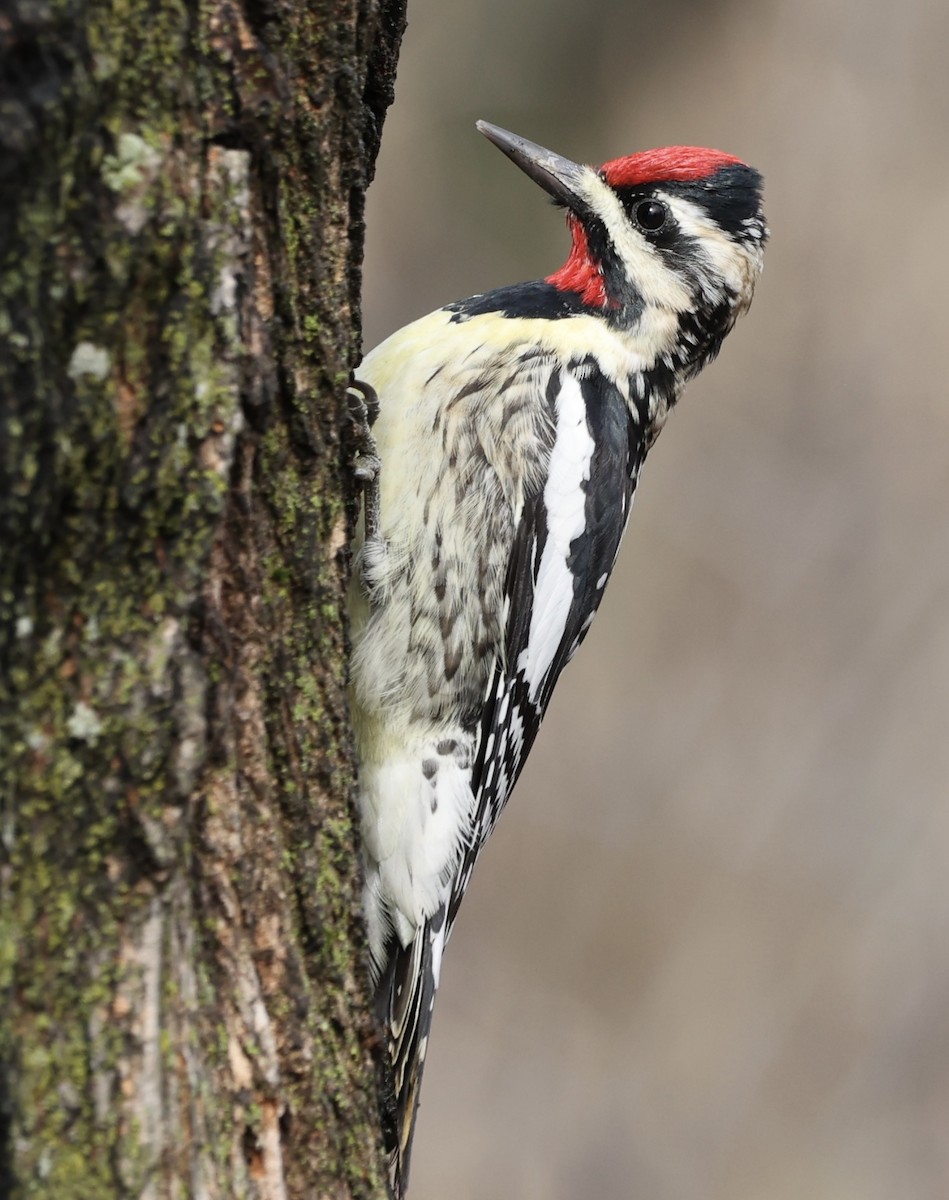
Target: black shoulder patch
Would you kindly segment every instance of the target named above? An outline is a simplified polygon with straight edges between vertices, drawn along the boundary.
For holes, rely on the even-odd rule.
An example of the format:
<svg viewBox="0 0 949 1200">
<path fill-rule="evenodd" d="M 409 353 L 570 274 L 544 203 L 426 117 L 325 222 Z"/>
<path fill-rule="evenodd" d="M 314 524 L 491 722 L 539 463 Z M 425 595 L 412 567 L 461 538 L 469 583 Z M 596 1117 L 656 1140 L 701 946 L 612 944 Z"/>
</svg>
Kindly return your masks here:
<svg viewBox="0 0 949 1200">
<path fill-rule="evenodd" d="M 509 318 L 531 318 L 558 319 L 591 312 L 591 308 L 585 304 L 578 293 L 562 291 L 546 281 L 541 280 L 511 285 L 446 305 L 446 309 L 453 314 L 453 322 L 461 322 L 472 317 L 494 313 Z"/>
</svg>

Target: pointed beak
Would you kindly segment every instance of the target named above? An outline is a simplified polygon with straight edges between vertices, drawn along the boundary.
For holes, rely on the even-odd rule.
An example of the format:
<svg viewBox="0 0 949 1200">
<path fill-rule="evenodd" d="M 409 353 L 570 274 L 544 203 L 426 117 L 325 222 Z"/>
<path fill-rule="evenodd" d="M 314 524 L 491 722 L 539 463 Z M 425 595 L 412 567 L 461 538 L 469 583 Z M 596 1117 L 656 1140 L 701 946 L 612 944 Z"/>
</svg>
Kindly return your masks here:
<svg viewBox="0 0 949 1200">
<path fill-rule="evenodd" d="M 585 205 L 585 179 L 590 169 L 563 157 L 537 144 L 480 119 L 476 124 L 477 129 L 512 160 L 523 171 L 555 199 L 561 202 L 574 211 Z"/>
</svg>

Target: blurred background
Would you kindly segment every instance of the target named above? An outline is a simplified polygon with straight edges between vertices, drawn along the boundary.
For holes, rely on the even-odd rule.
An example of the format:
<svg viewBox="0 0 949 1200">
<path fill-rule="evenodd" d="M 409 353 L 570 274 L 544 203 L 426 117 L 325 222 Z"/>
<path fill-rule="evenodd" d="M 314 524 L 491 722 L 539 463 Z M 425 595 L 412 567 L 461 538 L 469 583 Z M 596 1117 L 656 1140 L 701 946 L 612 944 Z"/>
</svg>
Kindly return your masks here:
<svg viewBox="0 0 949 1200">
<path fill-rule="evenodd" d="M 949 609 L 949 7 L 941 0 L 675 0 L 658 6 L 631 0 L 411 0 L 398 85 L 369 202 L 365 300 L 366 345 L 443 302 L 554 270 L 566 256 L 566 231 L 543 195 L 472 128 L 480 116 L 586 162 L 679 141 L 735 152 L 764 171 L 772 240 L 757 300 L 712 367 L 689 389 L 650 458 L 620 561 L 592 634 L 565 676 L 514 800 L 479 865 L 448 952 L 428 1062 L 414 1158 L 412 1200 L 804 1200 L 945 1200 L 949 1195 Z"/>
</svg>

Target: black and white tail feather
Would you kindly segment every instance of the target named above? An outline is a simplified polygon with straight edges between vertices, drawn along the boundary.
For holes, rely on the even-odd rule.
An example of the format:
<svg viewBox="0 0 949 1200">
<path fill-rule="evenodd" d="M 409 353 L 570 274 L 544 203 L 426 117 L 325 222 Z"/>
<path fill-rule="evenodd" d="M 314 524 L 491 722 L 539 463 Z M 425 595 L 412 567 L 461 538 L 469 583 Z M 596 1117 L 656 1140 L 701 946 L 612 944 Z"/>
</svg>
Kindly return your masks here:
<svg viewBox="0 0 949 1200">
<path fill-rule="evenodd" d="M 379 1020 L 385 1032 L 390 1070 L 382 1106 L 393 1196 L 404 1197 L 422 1074 L 443 953 L 476 861 L 515 785 L 561 672 L 587 633 L 615 562 L 644 459 L 686 381 L 714 356 L 737 316 L 750 302 L 766 232 L 760 212 L 760 179 L 750 168 L 719 152 L 680 148 L 631 156 L 594 171 L 488 125 L 481 130 L 569 210 L 574 247 L 567 265 L 545 281 L 506 288 L 448 306 L 396 333 L 366 358 L 358 374 L 361 387 L 380 400 L 374 434 L 382 469 L 350 590 L 354 646 L 352 696 L 360 764 L 360 797 L 366 869 L 366 905 Z"/>
</svg>

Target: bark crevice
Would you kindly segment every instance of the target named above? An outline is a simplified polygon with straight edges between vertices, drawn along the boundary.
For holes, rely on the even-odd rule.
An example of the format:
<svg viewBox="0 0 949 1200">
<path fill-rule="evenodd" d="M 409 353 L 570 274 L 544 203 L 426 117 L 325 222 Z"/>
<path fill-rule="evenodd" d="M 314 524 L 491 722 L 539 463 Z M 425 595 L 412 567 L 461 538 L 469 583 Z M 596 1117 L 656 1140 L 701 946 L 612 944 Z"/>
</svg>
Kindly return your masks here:
<svg viewBox="0 0 949 1200">
<path fill-rule="evenodd" d="M 346 702 L 344 598 L 352 491 L 340 444 L 344 385 L 357 353 L 362 202 L 392 81 L 366 84 L 373 71 L 394 71 L 403 3 L 236 3 L 14 4 L 0 31 L 0 825 L 0 1194 L 15 1196 L 383 1197 L 374 1033 L 367 1003 L 354 815 L 352 749 Z"/>
</svg>

